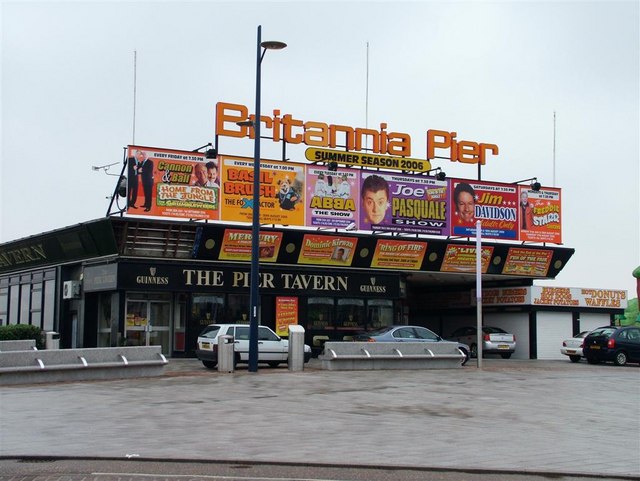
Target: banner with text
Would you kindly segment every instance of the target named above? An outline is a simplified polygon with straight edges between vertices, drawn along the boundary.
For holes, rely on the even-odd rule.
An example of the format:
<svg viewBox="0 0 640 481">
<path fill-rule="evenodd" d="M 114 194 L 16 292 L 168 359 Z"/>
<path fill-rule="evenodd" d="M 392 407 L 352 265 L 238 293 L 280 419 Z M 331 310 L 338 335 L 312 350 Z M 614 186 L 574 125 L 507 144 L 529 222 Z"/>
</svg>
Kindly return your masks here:
<svg viewBox="0 0 640 481">
<path fill-rule="evenodd" d="M 525 186 L 519 186 L 519 202 L 518 206 L 519 216 L 519 239 L 523 241 L 543 242 L 547 242 L 560 244 L 562 240 L 561 231 L 561 195 L 559 189 L 545 188 L 535 191 Z"/>
<path fill-rule="evenodd" d="M 307 166 L 306 185 L 307 193 L 305 201 L 307 207 L 306 212 L 306 226 L 311 227 L 347 228 L 351 225 L 355 228 L 357 224 L 357 213 L 359 209 L 359 186 L 360 176 L 359 171 L 351 169 L 347 170 L 329 171 L 325 166 Z"/>
<path fill-rule="evenodd" d="M 218 166 L 215 160 L 206 159 L 202 153 L 135 146 L 129 145 L 127 151 L 127 214 L 212 220 L 219 220 L 219 207 Z"/>
</svg>

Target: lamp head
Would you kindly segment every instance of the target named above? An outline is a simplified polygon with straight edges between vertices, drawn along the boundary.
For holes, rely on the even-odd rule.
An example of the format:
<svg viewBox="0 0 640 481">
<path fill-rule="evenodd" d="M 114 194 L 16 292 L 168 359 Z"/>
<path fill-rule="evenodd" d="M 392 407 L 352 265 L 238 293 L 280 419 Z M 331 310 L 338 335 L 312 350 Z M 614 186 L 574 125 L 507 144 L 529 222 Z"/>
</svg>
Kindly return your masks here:
<svg viewBox="0 0 640 481">
<path fill-rule="evenodd" d="M 532 191 L 537 192 L 541 189 L 541 185 L 537 180 L 531 184 L 531 187 Z"/>
<path fill-rule="evenodd" d="M 211 148 L 207 150 L 205 154 L 205 158 L 210 159 L 215 159 L 217 156 L 217 152 L 215 148 Z"/>
<path fill-rule="evenodd" d="M 446 173 L 442 171 L 441 171 L 436 174 L 436 179 L 440 181 L 444 181 L 446 178 Z"/>
<path fill-rule="evenodd" d="M 283 42 L 277 41 L 264 41 L 260 43 L 261 47 L 267 50 L 279 50 L 283 49 L 287 47 L 287 44 Z"/>
</svg>

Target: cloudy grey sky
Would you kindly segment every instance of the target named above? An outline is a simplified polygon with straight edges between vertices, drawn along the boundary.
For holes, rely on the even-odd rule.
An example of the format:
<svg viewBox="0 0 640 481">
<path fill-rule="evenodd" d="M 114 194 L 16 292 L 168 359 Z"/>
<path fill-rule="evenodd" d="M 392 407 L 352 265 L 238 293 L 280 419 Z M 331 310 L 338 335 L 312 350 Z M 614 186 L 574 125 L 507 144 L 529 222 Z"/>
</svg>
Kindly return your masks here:
<svg viewBox="0 0 640 481">
<path fill-rule="evenodd" d="M 509 182 L 536 176 L 543 185 L 563 188 L 563 243 L 577 252 L 552 285 L 624 289 L 634 298 L 635 282 L 630 273 L 640 263 L 639 120 L 640 2 L 427 1 L 399 2 L 259 1 L 135 2 L 113 1 L 1 1 L 2 66 L 2 159 L 0 174 L 0 243 L 105 216 L 115 178 L 91 167 L 122 161 L 122 148 L 133 141 L 134 50 L 137 54 L 136 144 L 190 150 L 214 140 L 214 108 L 218 100 L 254 106 L 256 26 L 263 25 L 263 40 L 278 39 L 290 45 L 282 52 L 269 52 L 263 63 L 262 114 L 278 109 L 302 119 L 354 126 L 388 124 L 388 130 L 411 134 L 414 158 L 425 158 L 427 129 L 458 131 L 458 138 L 498 144 L 501 153 L 483 168 L 482 179 Z M 476 166 L 435 160 L 449 176 L 476 178 Z M 220 147 L 222 153 L 252 155 L 251 141 L 233 142 L 223 138 Z M 263 157 L 279 158 L 280 146 L 264 140 Z M 292 160 L 304 159 L 304 146 L 288 149 Z M 366 98 L 368 42 L 369 94 Z M 554 162 L 554 111 L 556 115 Z M 117 165 L 108 173 L 120 173 Z"/>
</svg>

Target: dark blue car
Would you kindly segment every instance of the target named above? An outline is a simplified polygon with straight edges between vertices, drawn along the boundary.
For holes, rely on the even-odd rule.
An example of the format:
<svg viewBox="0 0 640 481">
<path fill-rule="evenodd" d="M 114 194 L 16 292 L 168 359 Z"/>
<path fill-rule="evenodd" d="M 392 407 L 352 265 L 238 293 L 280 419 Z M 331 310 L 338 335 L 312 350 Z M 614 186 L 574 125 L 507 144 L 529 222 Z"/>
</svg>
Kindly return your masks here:
<svg viewBox="0 0 640 481">
<path fill-rule="evenodd" d="M 583 355 L 589 364 L 596 364 L 600 362 L 613 362 L 617 365 L 623 366 L 628 362 L 640 362 L 640 327 L 629 326 L 625 327 L 607 326 L 603 326 L 592 331 L 584 338 L 583 347 Z"/>
</svg>

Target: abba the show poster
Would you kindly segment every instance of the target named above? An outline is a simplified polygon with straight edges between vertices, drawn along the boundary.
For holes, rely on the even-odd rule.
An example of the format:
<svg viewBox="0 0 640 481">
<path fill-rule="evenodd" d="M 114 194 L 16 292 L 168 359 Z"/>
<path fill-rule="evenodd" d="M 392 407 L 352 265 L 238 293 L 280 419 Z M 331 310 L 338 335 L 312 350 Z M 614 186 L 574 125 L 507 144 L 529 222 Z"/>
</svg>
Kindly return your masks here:
<svg viewBox="0 0 640 481">
<path fill-rule="evenodd" d="M 519 191 L 518 214 L 519 212 L 519 237 L 520 241 L 546 242 L 559 244 L 562 242 L 561 229 L 561 193 L 560 189 L 550 188 L 543 188 L 538 191 L 534 191 L 526 186 L 520 186 Z"/>
<path fill-rule="evenodd" d="M 449 215 L 447 189 L 447 181 L 440 181 L 432 177 L 399 175 L 391 173 L 369 172 L 363 171 L 361 175 L 360 190 L 360 221 L 359 228 L 363 230 L 414 233 L 434 235 L 449 235 Z"/>
<path fill-rule="evenodd" d="M 451 235 L 471 237 L 476 235 L 475 225 L 477 220 L 481 221 L 481 234 L 483 238 L 488 238 L 508 240 L 517 240 L 518 236 L 517 185 L 501 184 L 455 179 L 451 179 L 450 198 L 452 212 L 451 229 Z"/>
<path fill-rule="evenodd" d="M 329 171 L 323 166 L 307 166 L 306 187 L 307 193 L 305 202 L 307 207 L 306 214 L 306 226 L 313 227 L 346 228 L 351 225 L 357 226 L 357 214 L 359 207 L 359 182 L 360 178 L 359 171 L 352 169 L 347 169 L 335 171 Z"/>
<path fill-rule="evenodd" d="M 128 146 L 127 155 L 127 213 L 131 214 L 195 219 L 219 220 L 219 189 L 217 181 L 218 165 L 216 160 L 205 159 L 204 154 L 197 152 L 190 152 L 149 147 Z"/>
<path fill-rule="evenodd" d="M 268 161 L 260 161 L 260 224 L 275 224 L 301 226 L 305 225 L 305 215 L 304 202 L 305 190 L 304 165 L 300 164 Z M 220 218 L 225 221 L 252 223 L 253 209 L 253 193 L 254 167 L 252 159 L 247 159 L 219 156 L 222 168 L 221 195 L 221 213 Z"/>
</svg>

